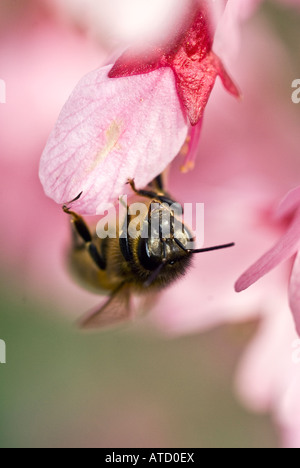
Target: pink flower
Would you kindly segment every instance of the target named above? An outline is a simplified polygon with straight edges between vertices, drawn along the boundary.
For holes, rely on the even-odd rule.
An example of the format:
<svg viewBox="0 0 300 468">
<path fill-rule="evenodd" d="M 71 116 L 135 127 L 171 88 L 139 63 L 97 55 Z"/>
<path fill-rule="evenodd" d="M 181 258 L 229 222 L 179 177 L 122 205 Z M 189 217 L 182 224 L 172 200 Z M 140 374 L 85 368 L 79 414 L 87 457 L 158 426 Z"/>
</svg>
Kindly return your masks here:
<svg viewBox="0 0 300 468">
<path fill-rule="evenodd" d="M 253 411 L 260 412 L 271 412 L 275 423 L 281 433 L 281 445 L 286 448 L 300 448 L 300 405 L 299 401 L 300 385 L 300 341 L 297 337 L 291 317 L 283 300 L 276 295 L 274 299 L 274 308 L 263 320 L 256 335 L 241 359 L 236 380 L 238 393 L 243 403 Z"/>
<path fill-rule="evenodd" d="M 292 273 L 290 278 L 289 289 L 290 306 L 295 320 L 297 330 L 300 335 L 300 256 L 299 252 L 300 248 L 300 188 L 291 191 L 283 201 L 279 207 L 276 214 L 278 219 L 284 221 L 287 226 L 285 233 L 278 242 L 240 277 L 236 284 L 236 291 L 240 292 L 246 289 L 254 283 L 264 276 L 281 263 L 292 258 L 297 254 L 294 260 Z"/>
<path fill-rule="evenodd" d="M 285 98 L 286 76 L 279 69 L 288 67 L 287 57 L 280 43 L 263 22 L 260 30 L 255 24 L 244 28 L 243 54 L 234 68 L 234 74 L 247 92 L 241 105 L 228 98 L 218 86 L 207 109 L 197 163 L 194 171 L 183 178 L 178 171 L 182 163 L 180 157 L 172 166 L 170 177 L 170 191 L 180 201 L 205 203 L 205 234 L 206 244 L 215 244 L 232 241 L 236 243 L 235 248 L 228 251 L 201 255 L 194 259 L 195 268 L 182 281 L 163 293 L 153 315 L 156 322 L 164 329 L 176 334 L 210 327 L 224 321 L 243 320 L 272 311 L 274 298 L 285 294 L 285 284 L 289 273 L 287 268 L 277 271 L 261 285 L 238 296 L 234 291 L 234 283 L 240 272 L 251 260 L 258 249 L 263 250 L 276 240 L 283 227 L 273 223 L 272 212 L 275 200 L 290 187 L 297 183 L 299 167 L 299 139 L 297 115 L 291 112 L 291 103 Z M 254 80 L 251 73 L 252 69 L 261 70 Z M 259 47 L 262 41 L 266 45 L 263 51 Z M 268 70 L 264 67 L 268 58 Z"/>
<path fill-rule="evenodd" d="M 203 112 L 215 82 L 217 76 L 220 75 L 226 88 L 233 94 L 238 95 L 238 91 L 226 72 L 220 60 L 212 51 L 213 36 L 210 30 L 209 20 L 201 3 L 189 18 L 188 25 L 168 47 L 156 48 L 143 58 L 125 54 L 111 67 L 103 68 L 89 74 L 79 83 L 63 110 L 45 148 L 40 165 L 40 179 L 47 195 L 59 203 L 63 203 L 76 197 L 79 193 L 83 192 L 82 198 L 74 204 L 74 209 L 83 214 L 100 214 L 108 202 L 115 201 L 124 191 L 124 185 L 129 178 L 134 178 L 139 187 L 144 186 L 165 169 L 179 152 L 186 138 L 188 129 L 186 115 L 194 126 L 203 118 Z"/>
<path fill-rule="evenodd" d="M 279 430 L 281 444 L 286 447 L 300 447 L 300 410 L 299 403 L 300 381 L 299 374 L 300 346 L 285 299 L 286 287 L 290 271 L 289 264 L 275 271 L 256 287 L 240 295 L 234 293 L 233 286 L 237 273 L 252 260 L 255 251 L 267 249 L 286 228 L 288 220 L 298 208 L 298 196 L 288 197 L 281 207 L 279 223 L 275 223 L 273 216 L 274 201 L 299 181 L 299 118 L 286 94 L 286 88 L 290 86 L 288 57 L 282 45 L 263 22 L 258 29 L 257 24 L 244 27 L 243 55 L 235 66 L 234 73 L 245 92 L 244 102 L 238 107 L 235 102 L 227 102 L 227 96 L 217 90 L 207 111 L 198 160 L 194 172 L 189 175 L 187 182 L 179 183 L 178 169 L 181 163 L 180 159 L 173 165 L 170 177 L 172 183 L 171 192 L 177 194 L 177 198 L 186 201 L 205 201 L 206 213 L 205 222 L 206 242 L 215 243 L 231 240 L 236 241 L 236 247 L 230 251 L 202 255 L 195 259 L 195 267 L 183 281 L 163 293 L 151 316 L 158 328 L 175 335 L 206 329 L 225 321 L 230 322 L 243 321 L 257 316 L 261 321 L 261 326 L 241 361 L 237 379 L 238 391 L 243 402 L 253 410 L 271 413 Z M 253 80 L 252 69 L 259 71 Z"/>
<path fill-rule="evenodd" d="M 55 128 L 50 137 L 42 158 L 40 168 L 40 178 L 47 194 L 59 204 L 74 198 L 83 190 L 83 195 L 80 201 L 73 206 L 83 214 L 99 214 L 107 202 L 117 199 L 123 192 L 123 186 L 129 178 L 135 178 L 139 186 L 145 186 L 151 178 L 161 173 L 179 151 L 187 135 L 187 126 L 178 101 L 172 70 L 166 69 L 158 70 L 144 77 L 140 76 L 115 80 L 109 79 L 107 75 L 111 67 L 106 67 L 89 74 L 82 80 L 63 109 Z"/>
</svg>

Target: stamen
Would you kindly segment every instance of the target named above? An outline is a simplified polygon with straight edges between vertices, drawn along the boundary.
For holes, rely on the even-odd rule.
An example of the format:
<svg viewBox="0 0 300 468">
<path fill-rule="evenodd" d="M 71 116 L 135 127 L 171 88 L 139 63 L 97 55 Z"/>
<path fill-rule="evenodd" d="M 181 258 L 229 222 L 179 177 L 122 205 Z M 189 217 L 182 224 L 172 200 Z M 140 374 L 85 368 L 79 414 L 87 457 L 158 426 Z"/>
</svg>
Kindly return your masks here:
<svg viewBox="0 0 300 468">
<path fill-rule="evenodd" d="M 185 156 L 184 162 L 181 168 L 181 173 L 187 173 L 195 168 L 195 166 L 201 133 L 202 129 L 203 117 L 196 126 L 190 127 L 189 134 L 185 143 L 181 151 L 181 155 Z"/>
</svg>

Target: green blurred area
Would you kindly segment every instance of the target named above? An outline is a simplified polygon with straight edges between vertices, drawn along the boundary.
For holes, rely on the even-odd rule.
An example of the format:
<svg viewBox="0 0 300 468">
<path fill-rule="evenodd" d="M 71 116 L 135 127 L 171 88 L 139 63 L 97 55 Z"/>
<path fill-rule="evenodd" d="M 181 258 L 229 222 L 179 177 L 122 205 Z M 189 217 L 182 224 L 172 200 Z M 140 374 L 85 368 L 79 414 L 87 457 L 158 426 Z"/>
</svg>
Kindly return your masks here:
<svg viewBox="0 0 300 468">
<path fill-rule="evenodd" d="M 300 50 L 299 33 L 300 15 L 299 11 L 291 6 L 288 9 L 286 4 L 274 1 L 275 0 L 265 0 L 262 4 L 261 9 L 261 13 L 263 17 L 268 19 L 269 23 L 278 37 L 280 38 L 291 58 L 291 66 L 295 72 L 300 72 Z"/>
<path fill-rule="evenodd" d="M 22 297 L 17 288 L 12 283 L 1 290 L 0 319 L 0 338 L 7 342 L 7 365 L 0 365 L 0 448 L 25 447 L 104 447 L 108 448 L 145 447 L 165 448 L 188 447 L 276 447 L 275 431 L 267 417 L 261 417 L 249 414 L 238 404 L 231 390 L 235 366 L 245 342 L 253 325 L 221 328 L 203 335 L 173 339 L 167 339 L 150 330 L 145 330 L 140 323 L 126 330 L 92 334 L 85 334 L 78 331 L 71 321 L 61 320 L 57 311 L 49 310 L 46 305 L 28 297 Z"/>
</svg>

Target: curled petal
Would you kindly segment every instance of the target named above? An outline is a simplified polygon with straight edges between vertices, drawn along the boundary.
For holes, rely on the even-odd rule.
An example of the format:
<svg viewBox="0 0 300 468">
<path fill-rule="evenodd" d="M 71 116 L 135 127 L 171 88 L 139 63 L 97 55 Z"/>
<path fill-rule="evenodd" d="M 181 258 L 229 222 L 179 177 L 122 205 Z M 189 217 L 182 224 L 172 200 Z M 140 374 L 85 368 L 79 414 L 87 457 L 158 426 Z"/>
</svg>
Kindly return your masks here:
<svg viewBox="0 0 300 468">
<path fill-rule="evenodd" d="M 289 192 L 280 204 L 275 214 L 277 219 L 281 219 L 286 217 L 292 215 L 295 211 L 300 205 L 300 187 L 297 187 Z"/>
<path fill-rule="evenodd" d="M 240 292 L 246 289 L 268 273 L 277 266 L 291 257 L 300 249 L 300 210 L 299 208 L 292 223 L 292 224 L 276 245 L 264 255 L 240 277 L 235 286 L 236 291 Z"/>
<path fill-rule="evenodd" d="M 40 166 L 40 178 L 47 196 L 61 204 L 73 199 L 83 192 L 82 197 L 73 206 L 80 214 L 91 215 L 99 214 L 107 203 L 116 200 L 124 191 L 124 185 L 129 178 L 134 178 L 138 187 L 143 187 L 164 170 L 181 149 L 187 135 L 187 124 L 177 94 L 174 76 L 172 70 L 166 68 L 160 69 L 146 75 L 115 79 L 108 78 L 108 73 L 111 67 L 105 67 L 91 73 L 82 79 L 65 105 L 43 153 Z"/>
<path fill-rule="evenodd" d="M 292 311 L 294 318 L 297 332 L 300 336 L 300 253 L 298 253 L 295 261 L 290 281 L 289 288 L 289 297 L 290 307 Z"/>
<path fill-rule="evenodd" d="M 234 82 L 228 73 L 219 57 L 214 54 L 213 54 L 215 66 L 218 74 L 219 75 L 224 86 L 227 91 L 234 96 L 239 99 L 241 99 L 241 92 L 237 85 Z"/>
</svg>

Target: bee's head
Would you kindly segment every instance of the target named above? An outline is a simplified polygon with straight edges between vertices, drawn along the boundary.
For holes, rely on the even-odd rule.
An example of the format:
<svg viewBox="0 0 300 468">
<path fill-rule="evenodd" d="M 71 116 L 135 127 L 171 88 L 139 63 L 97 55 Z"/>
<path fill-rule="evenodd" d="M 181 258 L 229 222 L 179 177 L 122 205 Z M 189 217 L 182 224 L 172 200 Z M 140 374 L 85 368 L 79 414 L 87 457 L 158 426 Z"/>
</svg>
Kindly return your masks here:
<svg viewBox="0 0 300 468">
<path fill-rule="evenodd" d="M 182 210 L 179 204 L 177 206 L 159 202 L 150 206 L 148 214 L 142 223 L 142 227 L 140 233 L 137 237 L 131 238 L 128 234 L 128 221 L 124 222 L 123 230 L 120 239 L 120 248 L 127 265 L 131 270 L 135 283 L 143 288 L 152 286 L 156 288 L 162 288 L 167 286 L 177 279 L 184 275 L 191 263 L 193 255 L 197 253 L 221 249 L 233 246 L 235 244 L 230 244 L 198 250 L 194 249 L 194 240 L 192 235 L 188 228 L 182 223 Z M 123 236 L 124 231 L 127 235 Z"/>
<path fill-rule="evenodd" d="M 225 248 L 235 245 L 231 244 L 203 249 L 195 250 L 193 236 L 189 229 L 183 223 L 180 216 L 176 217 L 176 212 L 172 211 L 168 205 L 160 203 L 156 209 L 150 208 L 148 219 L 145 220 L 141 236 L 138 241 L 137 250 L 137 259 L 147 278 L 144 283 L 145 286 L 150 286 L 165 287 L 175 280 L 184 275 L 191 264 L 193 255 L 197 253 Z"/>
<path fill-rule="evenodd" d="M 191 263 L 192 254 L 189 250 L 193 244 L 192 234 L 189 231 L 175 215 L 166 204 L 159 204 L 157 208 L 149 210 L 149 217 L 144 223 L 141 237 L 139 238 L 137 251 L 138 261 L 148 277 L 144 284 L 163 287 L 167 285 L 184 274 Z"/>
</svg>

